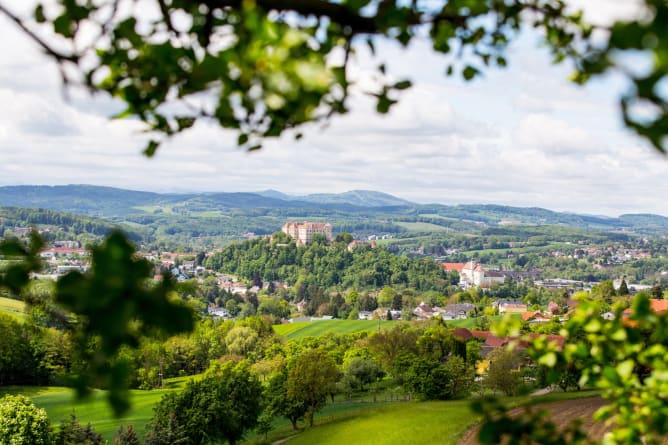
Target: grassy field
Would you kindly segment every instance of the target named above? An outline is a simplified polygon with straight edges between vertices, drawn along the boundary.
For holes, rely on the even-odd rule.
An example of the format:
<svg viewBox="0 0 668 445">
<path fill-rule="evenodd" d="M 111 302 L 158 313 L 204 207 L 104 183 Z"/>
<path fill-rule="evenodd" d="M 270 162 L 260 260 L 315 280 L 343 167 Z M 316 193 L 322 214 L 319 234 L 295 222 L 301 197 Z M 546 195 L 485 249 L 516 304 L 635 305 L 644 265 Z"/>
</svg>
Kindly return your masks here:
<svg viewBox="0 0 668 445">
<path fill-rule="evenodd" d="M 319 420 L 320 426 L 307 430 L 289 441 L 289 445 L 314 444 L 324 445 L 331 444 L 373 444 L 377 445 L 412 444 L 455 444 L 464 431 L 476 423 L 477 419 L 471 412 L 467 401 L 458 401 L 454 402 L 401 402 L 378 405 L 357 411 L 351 411 L 335 419 L 324 417 Z"/>
<path fill-rule="evenodd" d="M 372 332 L 391 327 L 396 322 L 392 321 L 379 320 L 324 320 L 326 321 L 304 322 L 293 323 L 273 326 L 276 333 L 285 337 L 290 340 L 295 339 L 299 339 L 310 336 L 316 337 L 327 334 L 344 334 L 356 332 Z"/>
<path fill-rule="evenodd" d="M 21 301 L 3 297 L 0 297 L 0 313 L 4 313 L 21 320 L 25 318 L 25 303 Z"/>
<path fill-rule="evenodd" d="M 324 445 L 344 443 L 348 445 L 441 444 L 456 444 L 464 432 L 479 421 L 470 409 L 470 400 L 461 401 L 398 402 L 369 405 L 358 410 L 350 409 L 346 412 L 333 415 L 326 414 L 316 417 L 316 426 L 301 433 L 289 441 L 289 445 L 315 444 Z M 583 391 L 566 393 L 558 392 L 538 397 L 530 397 L 526 396 L 507 399 L 507 403 L 512 406 L 522 405 L 527 403 L 538 404 L 598 396 L 598 391 Z"/>
<path fill-rule="evenodd" d="M 364 444 L 422 444 L 427 443 L 454 444 L 463 433 L 478 421 L 469 408 L 470 400 L 442 402 L 339 402 L 327 405 L 315 418 L 315 427 L 304 431 L 290 441 L 290 445 L 318 443 L 326 445 L 344 443 L 349 445 Z M 23 394 L 31 398 L 36 405 L 46 410 L 54 427 L 74 413 L 83 425 L 90 423 L 110 442 L 120 425 L 134 425 L 141 437 L 145 433 L 146 425 L 152 416 L 153 407 L 165 393 L 183 386 L 188 378 L 167 380 L 168 389 L 148 391 L 131 391 L 132 409 L 122 418 L 115 418 L 107 404 L 105 391 L 94 391 L 90 399 L 82 402 L 75 401 L 73 390 L 59 387 L 0 387 L 0 397 L 5 394 Z M 512 406 L 529 402 L 542 403 L 596 396 L 596 392 L 584 391 L 568 393 L 557 392 L 538 397 L 518 397 L 507 400 Z M 293 431 L 285 418 L 274 420 L 274 429 L 269 435 L 269 442 L 251 431 L 244 443 L 251 445 L 265 444 L 292 435 Z"/>
<path fill-rule="evenodd" d="M 89 398 L 83 401 L 75 400 L 73 389 L 58 387 L 0 387 L 0 396 L 7 394 L 22 394 L 28 396 L 39 407 L 45 409 L 53 426 L 57 428 L 61 420 L 65 420 L 74 413 L 82 425 L 91 423 L 94 427 L 104 438 L 110 442 L 120 425 L 133 425 L 142 437 L 146 426 L 153 414 L 153 407 L 161 398 L 165 394 L 184 385 L 187 379 L 171 379 L 166 381 L 166 389 L 148 391 L 130 390 L 132 407 L 128 413 L 121 418 L 116 418 L 113 414 L 107 401 L 105 391 L 95 390 Z"/>
<path fill-rule="evenodd" d="M 358 332 L 375 332 L 381 329 L 389 329 L 396 325 L 399 321 L 373 320 L 327 320 L 323 321 L 301 322 L 278 325 L 273 326 L 275 332 L 289 340 L 298 339 L 310 336 L 316 337 L 329 334 L 344 334 Z M 458 327 L 471 328 L 475 325 L 476 318 L 468 318 L 470 319 L 452 320 L 446 321 L 447 326 L 454 328 Z M 502 316 L 493 316 L 487 318 L 492 322 L 500 320 Z M 513 314 L 512 317 L 520 317 L 520 314 Z"/>
<path fill-rule="evenodd" d="M 395 224 L 404 228 L 411 232 L 443 232 L 451 230 L 446 227 L 434 224 L 422 222 L 396 222 Z"/>
</svg>

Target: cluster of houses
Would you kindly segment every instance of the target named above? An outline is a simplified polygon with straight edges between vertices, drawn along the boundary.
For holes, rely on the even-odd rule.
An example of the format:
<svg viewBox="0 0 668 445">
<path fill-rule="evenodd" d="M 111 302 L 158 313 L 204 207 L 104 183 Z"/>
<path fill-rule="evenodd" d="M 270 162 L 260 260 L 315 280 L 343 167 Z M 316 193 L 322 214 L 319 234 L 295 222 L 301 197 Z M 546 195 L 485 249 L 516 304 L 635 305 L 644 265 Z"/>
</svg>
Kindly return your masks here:
<svg viewBox="0 0 668 445">
<path fill-rule="evenodd" d="M 48 273 L 45 275 L 39 275 L 40 278 L 50 278 L 54 279 L 69 272 L 74 271 L 83 272 L 87 270 L 90 264 L 90 252 L 82 247 L 78 241 L 55 241 L 47 248 L 40 252 L 40 256 L 44 261 Z"/>
<path fill-rule="evenodd" d="M 534 271 L 525 272 L 521 271 L 502 270 L 481 264 L 474 260 L 464 263 L 440 263 L 446 272 L 456 271 L 460 275 L 459 286 L 465 289 L 473 287 L 487 289 L 496 285 L 501 285 L 505 283 L 506 279 L 520 280 L 529 279 L 534 279 L 538 277 L 538 273 Z"/>
<path fill-rule="evenodd" d="M 422 301 L 413 311 L 414 316 L 418 319 L 427 319 L 438 316 L 445 320 L 465 319 L 475 315 L 476 309 L 475 305 L 468 303 L 461 303 L 449 305 L 444 308 L 429 305 Z"/>
</svg>

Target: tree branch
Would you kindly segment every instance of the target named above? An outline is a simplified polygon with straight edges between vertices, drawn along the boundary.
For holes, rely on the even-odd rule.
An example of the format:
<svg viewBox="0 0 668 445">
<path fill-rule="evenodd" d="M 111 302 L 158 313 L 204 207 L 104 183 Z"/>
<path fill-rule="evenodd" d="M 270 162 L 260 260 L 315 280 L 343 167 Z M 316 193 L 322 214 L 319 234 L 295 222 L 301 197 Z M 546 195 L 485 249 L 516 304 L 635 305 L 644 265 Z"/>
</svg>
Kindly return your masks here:
<svg viewBox="0 0 668 445">
<path fill-rule="evenodd" d="M 332 3 L 326 0 L 256 0 L 256 5 L 264 10 L 291 11 L 298 13 L 304 16 L 328 17 L 331 21 L 343 26 L 351 27 L 353 34 L 376 34 L 381 32 L 374 17 L 365 17 L 356 13 L 345 5 L 337 3 Z M 201 0 L 210 8 L 223 8 L 227 7 L 240 8 L 243 2 L 242 0 Z"/>
<path fill-rule="evenodd" d="M 12 21 L 27 35 L 43 49 L 48 54 L 60 62 L 66 62 L 78 63 L 79 57 L 74 54 L 67 55 L 57 51 L 51 47 L 25 25 L 22 20 L 7 9 L 4 5 L 0 4 L 0 11 L 8 17 Z"/>
</svg>

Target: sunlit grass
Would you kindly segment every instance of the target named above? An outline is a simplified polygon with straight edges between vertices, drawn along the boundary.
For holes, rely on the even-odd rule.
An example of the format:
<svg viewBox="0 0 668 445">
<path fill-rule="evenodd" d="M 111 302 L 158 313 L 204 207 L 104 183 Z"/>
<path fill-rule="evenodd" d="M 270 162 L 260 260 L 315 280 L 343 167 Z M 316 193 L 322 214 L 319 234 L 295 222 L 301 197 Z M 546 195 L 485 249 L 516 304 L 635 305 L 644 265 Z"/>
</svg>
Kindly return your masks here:
<svg viewBox="0 0 668 445">
<path fill-rule="evenodd" d="M 108 392 L 100 390 L 96 390 L 87 398 L 83 400 L 76 399 L 74 390 L 70 388 L 21 386 L 0 387 L 0 396 L 7 394 L 22 394 L 28 396 L 36 406 L 45 409 L 53 426 L 57 428 L 62 420 L 67 420 L 73 413 L 82 425 L 90 424 L 110 443 L 120 425 L 133 425 L 141 437 L 145 434 L 146 425 L 153 415 L 153 408 L 160 400 L 164 394 L 184 386 L 186 381 L 194 377 L 185 378 L 169 379 L 165 381 L 166 389 L 146 391 L 134 390 L 130 391 L 131 409 L 121 418 L 115 417 L 106 398 Z"/>
<path fill-rule="evenodd" d="M 0 312 L 11 316 L 20 320 L 23 320 L 26 316 L 26 304 L 22 301 L 12 299 L 3 297 L 0 297 Z"/>
</svg>

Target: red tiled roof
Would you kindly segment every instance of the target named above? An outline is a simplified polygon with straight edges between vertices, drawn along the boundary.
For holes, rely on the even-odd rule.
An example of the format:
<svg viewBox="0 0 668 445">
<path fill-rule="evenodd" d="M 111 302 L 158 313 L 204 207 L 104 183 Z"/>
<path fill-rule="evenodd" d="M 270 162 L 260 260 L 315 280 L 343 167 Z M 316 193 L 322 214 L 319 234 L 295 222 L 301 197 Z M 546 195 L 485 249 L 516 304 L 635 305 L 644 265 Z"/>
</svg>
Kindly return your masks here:
<svg viewBox="0 0 668 445">
<path fill-rule="evenodd" d="M 539 311 L 534 311 L 536 312 L 526 312 L 522 314 L 522 319 L 525 321 L 532 319 L 549 319 L 552 317 L 549 315 L 543 314 L 543 313 Z"/>
<path fill-rule="evenodd" d="M 550 342 L 555 342 L 559 348 L 562 348 L 566 340 L 566 337 L 560 335 L 552 334 L 546 334 L 528 333 L 528 337 L 532 339 L 541 338 L 546 338 Z M 520 345 L 522 348 L 527 346 L 525 342 L 522 342 Z"/>
<path fill-rule="evenodd" d="M 457 328 L 452 331 L 452 334 L 458 337 L 463 340 L 467 340 L 472 337 L 473 337 L 473 334 L 468 329 L 464 328 Z"/>
<path fill-rule="evenodd" d="M 484 343 L 485 346 L 494 347 L 494 348 L 504 346 L 509 343 L 510 339 L 508 338 L 498 337 L 493 335 L 489 335 L 486 339 Z"/>
<path fill-rule="evenodd" d="M 465 265 L 465 263 L 449 263 L 445 262 L 441 264 L 444 270 L 447 271 L 453 271 L 461 272 Z"/>
<path fill-rule="evenodd" d="M 650 299 L 650 306 L 653 311 L 657 313 L 661 313 L 667 311 L 668 311 L 668 300 L 652 299 Z"/>
<path fill-rule="evenodd" d="M 513 338 L 495 336 L 495 335 L 488 331 L 471 330 L 464 328 L 453 329 L 452 334 L 464 340 L 473 337 L 484 340 L 484 346 L 495 348 L 507 345 Z M 556 342 L 560 349 L 563 346 L 567 338 L 559 335 L 551 335 L 531 333 L 527 335 L 530 339 L 541 338 L 546 338 L 550 341 Z M 525 348 L 529 345 L 527 341 L 520 341 L 519 346 L 521 348 Z"/>
<path fill-rule="evenodd" d="M 650 309 L 654 312 L 658 314 L 663 312 L 668 311 L 668 300 L 656 299 L 649 299 Z M 630 315 L 632 311 L 630 308 L 623 311 L 624 315 Z"/>
</svg>

